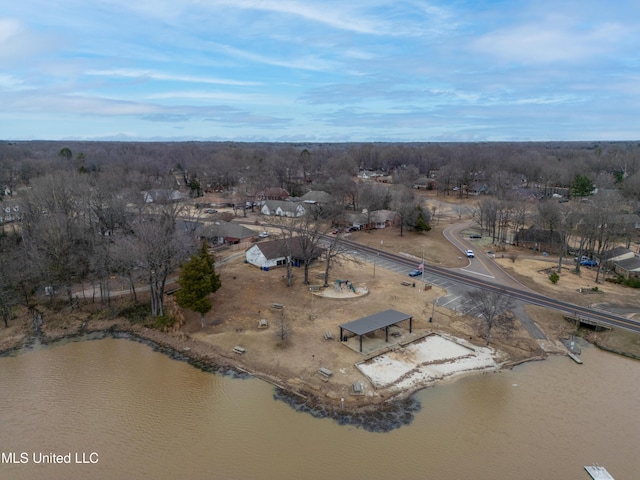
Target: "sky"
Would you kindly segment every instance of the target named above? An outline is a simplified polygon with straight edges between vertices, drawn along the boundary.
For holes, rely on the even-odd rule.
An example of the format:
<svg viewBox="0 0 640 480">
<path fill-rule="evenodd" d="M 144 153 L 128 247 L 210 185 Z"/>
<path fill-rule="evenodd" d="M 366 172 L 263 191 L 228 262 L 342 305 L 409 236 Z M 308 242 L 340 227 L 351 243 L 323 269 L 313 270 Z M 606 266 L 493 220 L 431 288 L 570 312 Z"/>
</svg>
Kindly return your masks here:
<svg viewBox="0 0 640 480">
<path fill-rule="evenodd" d="M 638 140 L 640 136 L 640 3 L 636 0 L 436 0 L 323 0 L 6 0 L 0 10 L 0 140 L 86 140 L 331 142 L 562 141 Z"/>
</svg>

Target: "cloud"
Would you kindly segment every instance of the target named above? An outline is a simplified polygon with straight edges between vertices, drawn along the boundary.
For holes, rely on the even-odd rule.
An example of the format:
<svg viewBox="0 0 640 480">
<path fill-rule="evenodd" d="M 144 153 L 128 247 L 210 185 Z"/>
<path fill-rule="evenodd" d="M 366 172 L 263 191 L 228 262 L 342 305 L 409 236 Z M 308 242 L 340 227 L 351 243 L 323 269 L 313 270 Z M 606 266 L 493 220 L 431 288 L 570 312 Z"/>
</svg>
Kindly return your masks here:
<svg viewBox="0 0 640 480">
<path fill-rule="evenodd" d="M 36 33 L 26 28 L 23 22 L 14 19 L 6 18 L 0 18 L 0 62 L 4 62 L 6 68 L 10 64 L 23 63 L 31 61 L 31 57 L 50 51 L 60 43 L 58 39 L 54 37 Z"/>
<path fill-rule="evenodd" d="M 481 36 L 473 42 L 472 48 L 479 52 L 489 56 L 496 57 L 503 61 L 513 62 L 525 64 L 538 64 L 564 62 L 576 63 L 589 60 L 612 53 L 621 39 L 630 34 L 625 27 L 619 24 L 610 23 L 588 27 L 581 25 L 558 25 L 553 22 L 539 22 L 518 25 L 492 31 Z"/>
<path fill-rule="evenodd" d="M 110 70 L 89 70 L 84 73 L 87 75 L 96 76 L 129 78 L 157 80 L 162 81 L 182 82 L 189 83 L 198 83 L 239 86 L 253 86 L 260 85 L 260 82 L 252 81 L 246 81 L 208 77 L 183 75 L 179 74 L 165 73 L 148 70 L 130 69 L 112 69 Z"/>
</svg>

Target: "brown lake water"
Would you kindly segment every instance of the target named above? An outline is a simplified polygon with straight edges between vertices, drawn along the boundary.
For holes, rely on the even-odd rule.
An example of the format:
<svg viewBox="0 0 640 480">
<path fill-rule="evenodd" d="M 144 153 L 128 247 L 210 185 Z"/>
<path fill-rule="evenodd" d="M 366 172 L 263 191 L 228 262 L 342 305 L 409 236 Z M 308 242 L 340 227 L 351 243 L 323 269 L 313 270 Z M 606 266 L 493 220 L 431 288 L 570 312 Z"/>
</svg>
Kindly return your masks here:
<svg viewBox="0 0 640 480">
<path fill-rule="evenodd" d="M 455 382 L 418 392 L 422 407 L 411 424 L 388 433 L 374 433 L 296 412 L 282 402 L 273 400 L 273 386 L 255 379 L 241 380 L 203 372 L 183 362 L 172 360 L 144 345 L 123 339 L 107 339 L 66 344 L 0 359 L 0 479 L 337 479 L 538 479 L 589 480 L 583 466 L 599 462 L 618 480 L 640 479 L 640 363 L 591 348 L 583 348 L 581 366 L 562 356 L 524 365 L 509 371 L 465 377 Z M 71 456 L 71 463 L 33 463 L 49 453 Z M 19 462 L 24 451 L 28 463 L 7 463 L 13 453 Z"/>
</svg>

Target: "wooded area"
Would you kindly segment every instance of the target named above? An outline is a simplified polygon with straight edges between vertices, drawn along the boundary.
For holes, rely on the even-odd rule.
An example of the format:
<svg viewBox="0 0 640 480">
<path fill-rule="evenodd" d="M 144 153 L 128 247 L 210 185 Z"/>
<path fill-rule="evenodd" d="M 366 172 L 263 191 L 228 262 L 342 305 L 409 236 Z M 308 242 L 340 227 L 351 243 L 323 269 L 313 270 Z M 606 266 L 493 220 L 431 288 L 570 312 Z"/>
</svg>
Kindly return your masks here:
<svg viewBox="0 0 640 480">
<path fill-rule="evenodd" d="M 372 212 L 388 209 L 398 213 L 401 235 L 404 229 L 426 231 L 438 212 L 417 193 L 426 190 L 438 196 L 477 198 L 472 213 L 483 233 L 492 237 L 494 243 L 530 242 L 532 248 L 556 248 L 561 258 L 572 245 L 574 255 L 603 255 L 616 244 L 629 246 L 638 239 L 640 195 L 640 144 L 628 142 L 576 143 L 384 144 L 155 143 L 78 142 L 4 142 L 0 144 L 0 195 L 3 219 L 0 240 L 0 307 L 6 325 L 13 305 L 33 305 L 37 295 L 62 296 L 73 307 L 72 286 L 87 285 L 84 296 L 109 304 L 112 277 L 128 278 L 133 299 L 142 277 L 149 287 L 152 316 L 162 316 L 167 278 L 201 245 L 192 227 L 201 220 L 205 205 L 197 201 L 206 192 L 217 194 L 241 216 L 249 209 L 260 208 L 272 191 L 284 192 L 290 198 L 300 197 L 311 190 L 329 193 L 331 201 L 315 203 L 297 223 L 280 220 L 285 237 L 303 232 L 310 252 L 315 249 L 320 235 L 344 223 L 344 211 L 360 212 L 370 225 Z M 331 244 L 327 258 L 336 253 L 336 246 Z"/>
</svg>

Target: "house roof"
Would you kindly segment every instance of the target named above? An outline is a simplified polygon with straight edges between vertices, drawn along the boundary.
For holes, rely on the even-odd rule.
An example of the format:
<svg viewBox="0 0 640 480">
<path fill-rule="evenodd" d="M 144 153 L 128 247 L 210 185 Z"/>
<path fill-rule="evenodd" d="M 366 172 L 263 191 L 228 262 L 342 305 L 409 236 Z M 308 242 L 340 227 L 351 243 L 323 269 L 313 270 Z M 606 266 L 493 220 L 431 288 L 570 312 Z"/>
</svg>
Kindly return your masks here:
<svg viewBox="0 0 640 480">
<path fill-rule="evenodd" d="M 379 210 L 371 212 L 371 220 L 375 222 L 384 222 L 393 220 L 398 214 L 398 212 L 390 210 Z"/>
<path fill-rule="evenodd" d="M 261 194 L 261 196 L 267 199 L 270 198 L 287 198 L 291 195 L 285 189 L 278 187 L 269 187 L 264 190 Z"/>
<path fill-rule="evenodd" d="M 352 224 L 356 223 L 361 224 L 365 224 L 368 222 L 368 218 L 366 214 L 358 212 L 344 212 L 343 217 L 345 221 Z"/>
<path fill-rule="evenodd" d="M 537 190 L 526 188 L 515 188 L 510 192 L 509 196 L 514 198 L 527 199 L 536 199 L 538 200 L 543 198 L 543 194 Z"/>
<path fill-rule="evenodd" d="M 628 272 L 635 271 L 640 271 L 640 257 L 636 256 L 628 259 L 621 260 L 617 262 L 617 266 Z"/>
<path fill-rule="evenodd" d="M 247 238 L 255 237 L 257 235 L 255 231 L 236 223 L 220 221 L 214 224 L 206 226 L 203 231 L 203 236 L 207 238 L 236 238 L 241 240 Z"/>
<path fill-rule="evenodd" d="M 302 205 L 301 202 L 286 201 L 278 200 L 266 200 L 265 205 L 270 211 L 274 211 L 279 208 L 284 211 L 291 212 L 295 212 L 298 207 Z"/>
<path fill-rule="evenodd" d="M 329 203 L 333 201 L 333 197 L 329 193 L 322 191 L 310 191 L 300 197 L 302 201 L 309 203 Z"/>
<path fill-rule="evenodd" d="M 612 259 L 625 254 L 633 253 L 630 249 L 620 246 L 618 246 L 604 253 L 604 258 Z"/>
<path fill-rule="evenodd" d="M 287 239 L 280 239 L 259 243 L 250 248 L 258 247 L 267 260 L 272 260 L 284 257 L 290 252 L 292 258 L 302 258 L 310 253 L 304 251 L 305 249 L 304 241 L 303 237 L 294 237 Z M 316 245 L 310 257 L 315 258 L 319 257 L 321 253 L 324 249 Z M 307 250 L 310 248 L 306 245 Z"/>
<path fill-rule="evenodd" d="M 423 177 L 420 177 L 413 182 L 414 185 L 429 185 L 430 183 L 434 183 L 436 182 L 435 179 L 429 178 L 425 176 L 421 176 Z"/>
</svg>

